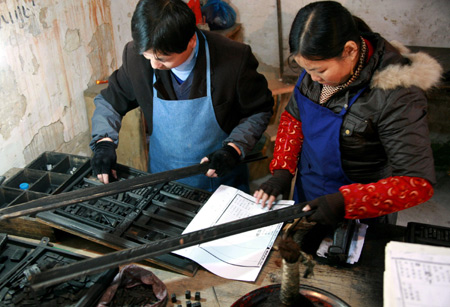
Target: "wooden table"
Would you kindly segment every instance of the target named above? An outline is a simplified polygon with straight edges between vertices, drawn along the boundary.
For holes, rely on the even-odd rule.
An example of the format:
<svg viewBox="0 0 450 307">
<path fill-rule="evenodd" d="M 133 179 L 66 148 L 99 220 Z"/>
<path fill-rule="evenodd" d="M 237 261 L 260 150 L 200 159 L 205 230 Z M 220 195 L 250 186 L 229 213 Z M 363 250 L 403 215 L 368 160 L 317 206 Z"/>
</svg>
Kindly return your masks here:
<svg viewBox="0 0 450 307">
<path fill-rule="evenodd" d="M 365 244 L 359 262 L 353 265 L 337 266 L 330 265 L 324 258 L 315 257 L 316 264 L 314 268 L 314 275 L 306 279 L 301 277 L 301 284 L 311 286 L 328 292 L 338 297 L 351 306 L 361 306 L 368 307 L 383 306 L 383 289 L 384 251 L 386 243 L 393 240 L 403 241 L 405 227 L 390 225 L 378 225 L 368 228 Z M 190 290 L 193 297 L 196 291 L 200 292 L 202 306 L 213 307 L 229 307 L 240 298 L 251 291 L 268 285 L 279 284 L 281 279 L 281 257 L 278 251 L 272 250 L 267 261 L 257 279 L 254 283 L 230 280 L 222 278 L 201 269 L 192 277 L 186 276 L 156 268 L 149 263 L 141 264 L 161 279 L 167 287 L 169 294 L 169 300 L 168 307 L 180 305 L 186 306 L 185 291 Z M 80 251 L 91 256 L 95 256 L 99 254 L 88 252 L 96 249 L 95 244 L 89 241 L 82 243 L 76 238 L 72 238 L 73 242 L 63 241 L 60 247 L 80 253 L 78 246 L 84 246 L 86 250 Z M 178 301 L 174 304 L 170 300 L 172 294 L 176 295 Z M 305 268 L 301 265 L 302 273 Z M 106 252 L 102 246 L 102 253 Z"/>
</svg>

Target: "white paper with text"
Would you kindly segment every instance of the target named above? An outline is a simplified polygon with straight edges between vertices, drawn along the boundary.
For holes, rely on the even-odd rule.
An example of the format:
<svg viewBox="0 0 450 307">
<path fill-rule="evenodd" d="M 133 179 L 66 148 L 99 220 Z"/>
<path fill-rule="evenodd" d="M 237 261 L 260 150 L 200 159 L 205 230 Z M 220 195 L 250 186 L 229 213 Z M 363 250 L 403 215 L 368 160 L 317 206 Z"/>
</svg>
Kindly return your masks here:
<svg viewBox="0 0 450 307">
<path fill-rule="evenodd" d="M 392 241 L 387 244 L 385 254 L 384 291 L 384 307 L 401 307 L 399 306 L 416 307 L 422 306 L 431 307 L 450 307 L 450 248 L 410 243 Z"/>
<path fill-rule="evenodd" d="M 174 253 L 193 260 L 214 274 L 225 278 L 246 281 L 255 281 L 265 261 L 282 226 L 282 223 L 277 224 L 208 242 L 195 246 L 175 251 Z M 260 205 L 256 205 L 254 197 L 237 189 L 223 185 L 216 190 L 190 223 L 183 234 L 263 213 L 268 211 L 267 207 L 263 209 Z M 292 205 L 295 201 L 278 201 L 273 210 Z"/>
</svg>

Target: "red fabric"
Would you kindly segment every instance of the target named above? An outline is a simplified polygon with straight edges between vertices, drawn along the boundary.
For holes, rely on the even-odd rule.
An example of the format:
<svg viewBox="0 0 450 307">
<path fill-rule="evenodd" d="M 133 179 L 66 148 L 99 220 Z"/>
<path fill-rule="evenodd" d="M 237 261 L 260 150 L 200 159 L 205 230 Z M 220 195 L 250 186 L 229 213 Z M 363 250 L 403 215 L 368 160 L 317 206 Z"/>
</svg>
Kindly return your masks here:
<svg viewBox="0 0 450 307">
<path fill-rule="evenodd" d="M 202 17 L 200 1 L 198 0 L 189 0 L 189 1 L 187 4 L 192 11 L 194 12 L 196 20 L 196 24 L 198 24 L 202 23 Z"/>
<path fill-rule="evenodd" d="M 343 186 L 338 190 L 343 194 L 345 202 L 345 218 L 350 219 L 356 219 L 371 218 L 380 216 L 395 212 L 412 207 L 427 201 L 431 198 L 434 192 L 433 188 L 427 180 L 418 177 L 398 176 L 383 179 L 375 183 L 365 184 L 357 183 Z"/>
<path fill-rule="evenodd" d="M 374 52 L 374 49 L 371 43 L 367 40 L 363 38 L 364 42 L 366 43 L 367 49 L 367 57 L 365 63 L 366 61 L 366 65 L 368 63 L 370 59 Z"/>
<path fill-rule="evenodd" d="M 298 158 L 302 147 L 303 139 L 303 135 L 301 127 L 302 123 L 296 119 L 285 110 L 281 115 L 276 138 L 273 156 L 273 159 L 270 164 L 270 171 L 272 172 L 277 169 L 285 169 L 289 170 L 291 174 L 295 175 L 297 167 Z"/>
</svg>

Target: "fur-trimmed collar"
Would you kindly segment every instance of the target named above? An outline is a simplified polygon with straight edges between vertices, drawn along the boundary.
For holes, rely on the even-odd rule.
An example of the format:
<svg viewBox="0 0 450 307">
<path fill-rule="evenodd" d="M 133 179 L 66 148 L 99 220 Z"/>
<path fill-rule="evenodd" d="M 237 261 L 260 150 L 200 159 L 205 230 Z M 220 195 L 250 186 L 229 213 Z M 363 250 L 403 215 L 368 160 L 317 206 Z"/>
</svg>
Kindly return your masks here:
<svg viewBox="0 0 450 307">
<path fill-rule="evenodd" d="M 416 86 L 425 91 L 438 84 L 441 78 L 443 71 L 442 66 L 431 56 L 423 52 L 412 53 L 407 47 L 396 41 L 391 41 L 391 45 L 397 49 L 400 54 L 411 61 L 410 65 L 405 65 L 395 64 L 389 65 L 383 69 L 374 73 L 371 83 L 371 88 L 380 88 L 386 90 L 390 90 L 399 87 L 407 87 Z"/>
</svg>

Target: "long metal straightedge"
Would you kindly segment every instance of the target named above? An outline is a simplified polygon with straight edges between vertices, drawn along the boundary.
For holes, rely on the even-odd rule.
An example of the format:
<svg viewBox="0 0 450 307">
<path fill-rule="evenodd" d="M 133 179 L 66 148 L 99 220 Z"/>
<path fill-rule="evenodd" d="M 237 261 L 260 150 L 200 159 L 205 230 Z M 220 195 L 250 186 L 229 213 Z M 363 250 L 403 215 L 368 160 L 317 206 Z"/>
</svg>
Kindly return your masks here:
<svg viewBox="0 0 450 307">
<path fill-rule="evenodd" d="M 51 269 L 33 276 L 30 281 L 32 289 L 37 290 L 64 282 L 75 278 L 97 273 L 126 264 L 143 260 L 147 258 L 155 257 L 176 250 L 192 246 L 213 240 L 222 238 L 244 232 L 310 215 L 313 211 L 303 212 L 302 205 L 294 205 L 289 207 L 277 210 L 273 210 L 265 213 L 223 224 L 182 235 L 154 242 L 137 247 L 107 254 L 103 256 L 83 260 L 64 266 Z"/>
<path fill-rule="evenodd" d="M 83 189 L 66 192 L 60 194 L 48 196 L 13 206 L 0 209 L 0 221 L 50 210 L 65 206 L 96 199 L 128 191 L 142 188 L 161 183 L 167 182 L 192 176 L 206 173 L 209 168 L 210 162 L 172 170 L 133 178 L 109 183 L 110 184 L 101 185 Z M 247 156 L 241 163 L 247 163 L 267 158 L 260 153 Z"/>
<path fill-rule="evenodd" d="M 39 198 L 28 202 L 5 208 L 0 210 L 0 221 L 4 220 L 54 209 L 65 206 L 100 198 L 115 194 L 146 187 L 203 173 L 206 173 L 209 167 L 209 162 L 183 168 L 147 175 L 100 185 L 88 188 L 71 191 Z"/>
</svg>

